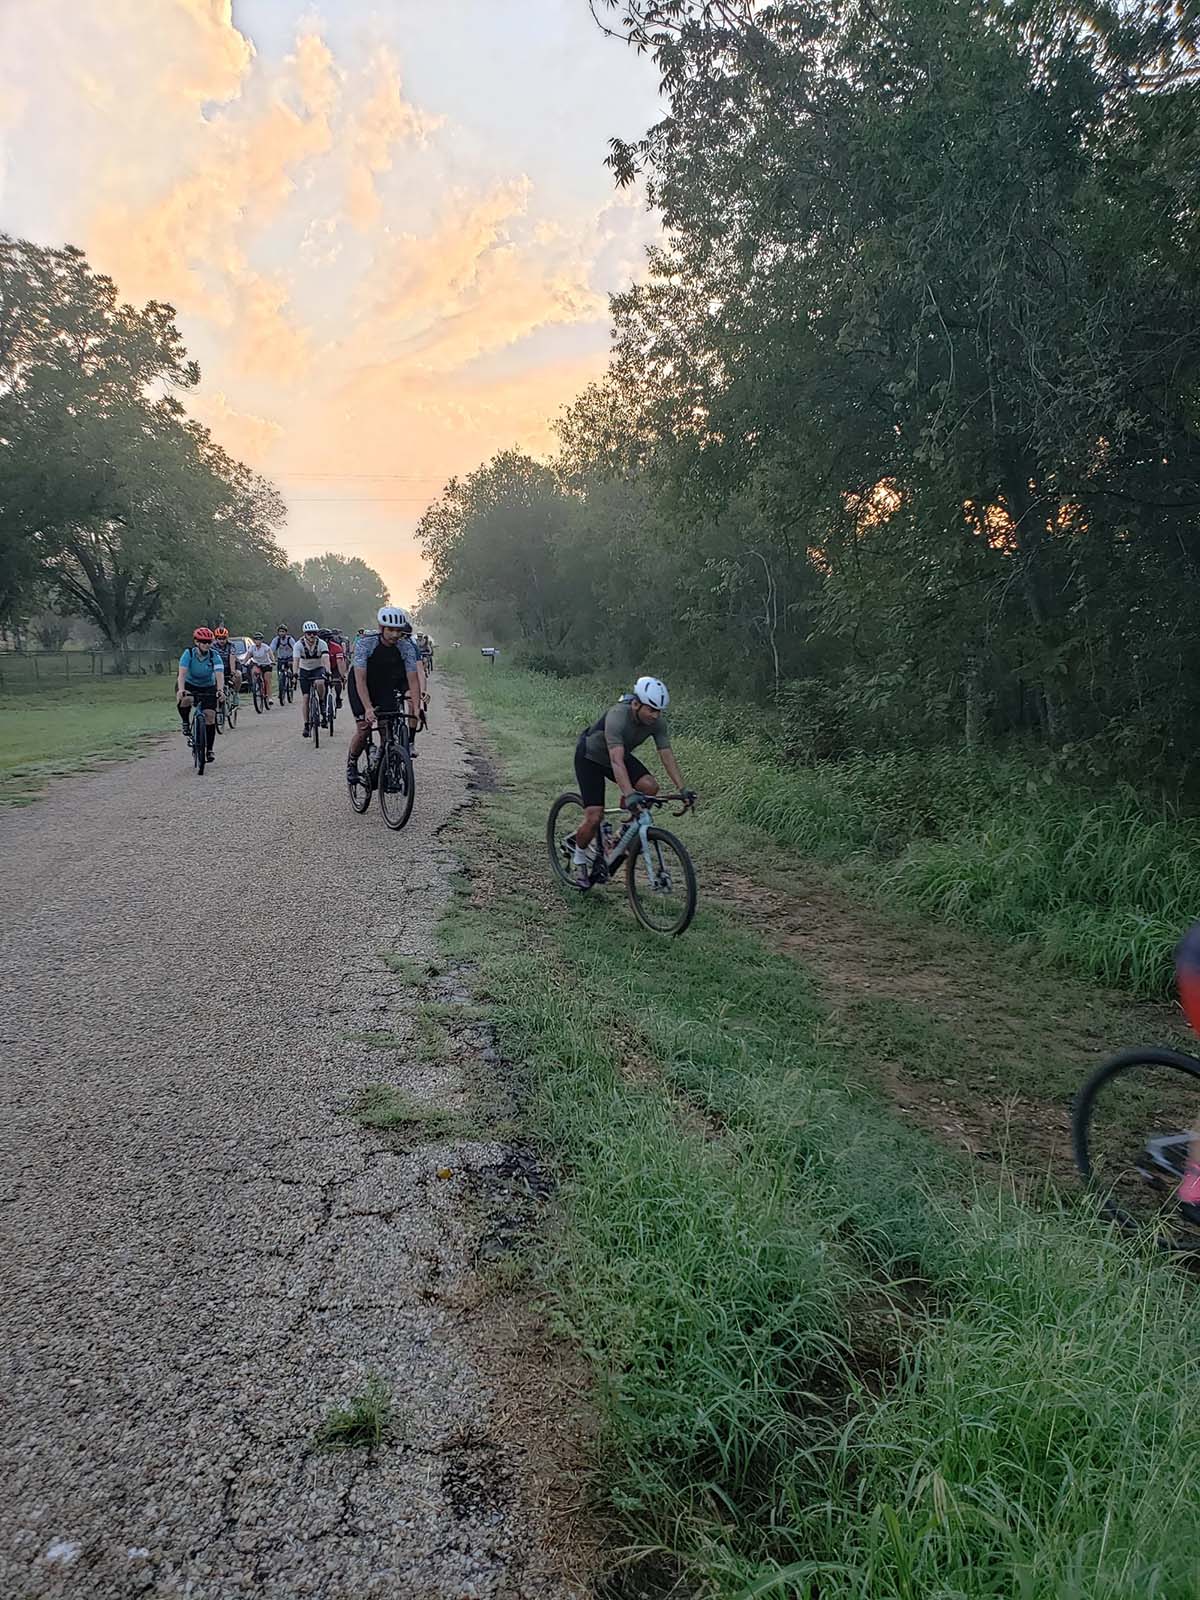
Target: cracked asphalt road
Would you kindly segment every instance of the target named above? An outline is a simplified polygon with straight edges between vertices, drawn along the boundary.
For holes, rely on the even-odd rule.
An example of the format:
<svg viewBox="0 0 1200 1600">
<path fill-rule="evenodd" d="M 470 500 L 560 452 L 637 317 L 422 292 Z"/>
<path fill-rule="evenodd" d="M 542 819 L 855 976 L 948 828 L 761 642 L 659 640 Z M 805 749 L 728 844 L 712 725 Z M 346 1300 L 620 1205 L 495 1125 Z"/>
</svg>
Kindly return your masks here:
<svg viewBox="0 0 1200 1600">
<path fill-rule="evenodd" d="M 468 762 L 443 681 L 435 679 L 431 734 L 421 740 L 416 811 L 402 834 L 350 812 L 341 781 L 349 719 L 318 753 L 300 738 L 298 712 L 243 713 L 238 732 L 217 742 L 217 762 L 198 780 L 179 737 L 140 759 L 60 782 L 35 806 L 0 813 L 7 895 L 0 1175 L 0 1471 L 0 1595 L 6 1600 L 155 1595 L 196 1600 L 571 1595 L 579 1590 L 543 1575 L 537 1519 L 523 1500 L 521 1454 L 492 1427 L 504 1399 L 473 1362 L 456 1291 L 471 1281 L 472 1226 L 459 1186 L 435 1174 L 495 1159 L 499 1146 L 390 1146 L 339 1114 L 367 1081 L 392 1081 L 441 1105 L 463 1103 L 453 1065 L 418 1059 L 413 978 L 387 968 L 381 951 L 428 955 L 454 861 L 437 834 L 466 796 Z M 398 1442 L 374 1454 L 315 1455 L 310 1441 L 329 1408 L 352 1397 L 374 1371 L 390 1384 L 400 1422 Z M 316 959 L 296 947 L 311 916 L 331 931 Z M 362 1034 L 395 1033 L 399 1049 L 381 1050 Z"/>
</svg>

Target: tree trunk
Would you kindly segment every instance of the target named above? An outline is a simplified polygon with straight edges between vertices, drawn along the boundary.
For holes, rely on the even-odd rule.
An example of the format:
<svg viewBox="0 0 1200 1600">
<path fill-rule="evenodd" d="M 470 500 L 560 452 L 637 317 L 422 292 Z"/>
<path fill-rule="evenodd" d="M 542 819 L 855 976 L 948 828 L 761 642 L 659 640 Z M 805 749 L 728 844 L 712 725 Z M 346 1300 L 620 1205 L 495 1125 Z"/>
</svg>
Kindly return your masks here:
<svg viewBox="0 0 1200 1600">
<path fill-rule="evenodd" d="M 1028 486 L 1028 477 L 1023 477 L 1019 468 L 1012 468 L 1006 477 L 1006 495 L 1014 529 L 1020 585 L 1035 632 L 1044 643 L 1050 644 L 1049 611 L 1037 562 L 1045 542 L 1041 511 Z M 1037 688 L 1046 740 L 1053 746 L 1059 744 L 1061 732 L 1061 715 L 1055 692 L 1041 675 Z"/>
</svg>

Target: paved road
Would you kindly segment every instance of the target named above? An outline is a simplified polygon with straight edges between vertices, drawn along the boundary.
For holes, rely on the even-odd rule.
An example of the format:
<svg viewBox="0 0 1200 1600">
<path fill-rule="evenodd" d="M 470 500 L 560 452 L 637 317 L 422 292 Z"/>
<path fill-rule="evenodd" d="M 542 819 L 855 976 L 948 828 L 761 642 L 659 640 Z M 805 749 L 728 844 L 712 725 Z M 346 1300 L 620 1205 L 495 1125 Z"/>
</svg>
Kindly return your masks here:
<svg viewBox="0 0 1200 1600">
<path fill-rule="evenodd" d="M 180 737 L 140 759 L 62 782 L 38 805 L 0 813 L 6 891 L 0 1154 L 0 1595 L 5 1600 L 152 1595 L 211 1600 L 562 1594 L 523 1575 L 533 1539 L 489 1419 L 498 1399 L 475 1370 L 440 1285 L 469 1271 L 456 1186 L 436 1179 L 445 1151 L 385 1149 L 338 1113 L 363 1083 L 389 1074 L 356 1031 L 411 1030 L 412 980 L 388 971 L 381 950 L 426 953 L 452 861 L 436 836 L 466 791 L 464 746 L 439 684 L 418 763 L 418 808 L 402 835 L 350 813 L 341 782 L 347 727 L 317 753 L 300 736 L 296 712 L 243 713 L 237 733 L 218 742 L 218 762 L 197 780 Z M 373 1371 L 393 1387 L 403 1438 L 375 1457 L 314 1455 L 309 1442 L 330 1406 L 354 1394 Z M 454 1087 L 404 1050 L 390 1073 L 432 1098 Z M 353 930 L 352 943 L 325 944 L 315 981 L 305 956 L 312 924 Z M 223 951 L 232 942 L 245 954 L 240 973 Z"/>
</svg>

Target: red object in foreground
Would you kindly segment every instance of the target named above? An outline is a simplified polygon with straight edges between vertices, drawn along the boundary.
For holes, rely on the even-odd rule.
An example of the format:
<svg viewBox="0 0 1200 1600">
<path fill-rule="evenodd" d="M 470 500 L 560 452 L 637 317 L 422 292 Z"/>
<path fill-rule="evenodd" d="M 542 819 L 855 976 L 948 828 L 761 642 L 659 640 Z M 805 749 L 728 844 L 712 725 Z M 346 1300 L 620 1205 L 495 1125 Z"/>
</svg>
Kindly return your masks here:
<svg viewBox="0 0 1200 1600">
<path fill-rule="evenodd" d="M 1188 929 L 1177 947 L 1175 955 L 1177 984 L 1181 1004 L 1193 1030 L 1200 1034 L 1200 922 L 1196 922 Z"/>
</svg>

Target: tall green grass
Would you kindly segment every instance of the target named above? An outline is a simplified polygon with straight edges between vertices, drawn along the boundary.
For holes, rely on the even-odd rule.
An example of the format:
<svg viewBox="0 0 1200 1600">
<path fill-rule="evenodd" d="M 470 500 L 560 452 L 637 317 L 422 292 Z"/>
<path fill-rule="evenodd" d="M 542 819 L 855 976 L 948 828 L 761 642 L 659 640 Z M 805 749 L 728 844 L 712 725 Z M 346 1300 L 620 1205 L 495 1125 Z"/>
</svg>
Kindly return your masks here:
<svg viewBox="0 0 1200 1600">
<path fill-rule="evenodd" d="M 760 830 L 776 843 L 821 861 L 851 864 L 871 892 L 1032 947 L 1052 963 L 1143 996 L 1162 995 L 1170 988 L 1174 945 L 1200 910 L 1200 824 L 1165 809 L 1153 815 L 1128 788 L 1103 797 L 1040 772 L 1020 757 L 954 752 L 885 755 L 800 767 L 781 764 L 764 714 L 702 702 L 673 714 L 677 747 L 689 778 L 701 792 L 707 816 Z M 573 735 L 602 709 L 615 687 L 600 680 L 557 680 L 508 668 L 484 670 L 466 662 L 472 692 L 484 713 L 511 720 L 526 715 L 562 742 L 562 782 L 570 782 Z"/>
<path fill-rule="evenodd" d="M 682 941 L 659 941 L 635 929 L 617 895 L 535 905 L 521 898 L 527 876 L 546 873 L 539 842 L 544 778 L 558 739 L 539 695 L 501 718 L 510 788 L 486 802 L 486 825 L 513 853 L 489 906 L 458 905 L 446 936 L 478 963 L 506 1057 L 528 1072 L 530 1126 L 561 1162 L 566 1226 L 549 1251 L 563 1318 L 593 1363 L 604 1420 L 602 1483 L 630 1551 L 666 1552 L 679 1568 L 682 1592 L 729 1596 L 752 1592 L 852 1600 L 981 1600 L 986 1597 L 1183 1600 L 1200 1592 L 1200 1434 L 1192 1420 L 1200 1363 L 1192 1281 L 1115 1243 L 1085 1215 L 1071 1216 L 1050 1198 L 1036 1210 L 1001 1185 L 980 1188 L 955 1159 L 894 1118 L 830 1045 L 817 991 L 793 965 L 703 913 Z"/>
<path fill-rule="evenodd" d="M 144 746 L 148 738 L 176 727 L 172 678 L 166 675 L 99 678 L 83 677 L 68 686 L 45 687 L 40 692 L 6 696 L 0 704 L 0 802 L 24 803 L 37 796 L 51 778 L 76 770 L 93 759 L 129 754 Z"/>
</svg>

